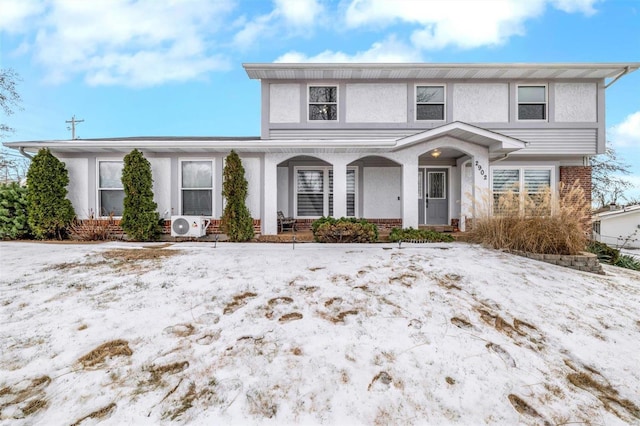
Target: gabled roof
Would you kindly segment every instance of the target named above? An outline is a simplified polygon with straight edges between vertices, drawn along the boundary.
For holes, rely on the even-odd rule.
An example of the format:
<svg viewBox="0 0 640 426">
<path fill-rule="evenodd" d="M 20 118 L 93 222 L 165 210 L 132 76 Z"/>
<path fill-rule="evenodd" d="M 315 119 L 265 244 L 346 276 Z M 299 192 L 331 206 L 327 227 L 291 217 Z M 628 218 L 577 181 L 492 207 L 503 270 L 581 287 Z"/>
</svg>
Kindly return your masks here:
<svg viewBox="0 0 640 426">
<path fill-rule="evenodd" d="M 640 62 L 628 63 L 434 63 L 248 63 L 242 64 L 250 79 L 295 80 L 356 80 L 379 79 L 423 79 L 427 80 L 448 79 L 594 79 L 615 78 L 623 74 L 632 72 L 640 68 Z"/>
<path fill-rule="evenodd" d="M 394 151 L 419 143 L 445 136 L 449 136 L 458 139 L 487 147 L 493 153 L 509 153 L 524 148 L 527 144 L 523 141 L 488 130 L 462 122 L 457 121 L 409 136 L 402 138 L 398 140 Z"/>
</svg>

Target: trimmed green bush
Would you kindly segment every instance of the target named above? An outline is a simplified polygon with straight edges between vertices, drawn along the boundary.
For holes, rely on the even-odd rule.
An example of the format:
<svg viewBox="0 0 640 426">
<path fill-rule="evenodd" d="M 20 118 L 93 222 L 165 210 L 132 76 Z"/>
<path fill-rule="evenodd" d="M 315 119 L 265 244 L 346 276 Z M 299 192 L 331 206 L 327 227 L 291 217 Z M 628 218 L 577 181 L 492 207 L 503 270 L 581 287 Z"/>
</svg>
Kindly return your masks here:
<svg viewBox="0 0 640 426">
<path fill-rule="evenodd" d="M 240 158 L 234 150 L 227 156 L 223 173 L 223 189 L 222 194 L 226 202 L 223 214 L 221 220 L 221 227 L 223 231 L 228 237 L 230 241 L 239 242 L 247 241 L 253 238 L 254 234 L 253 224 L 253 220 L 246 205 L 246 201 L 248 184 L 245 178 L 245 171 Z"/>
<path fill-rule="evenodd" d="M 19 239 L 29 237 L 29 232 L 27 206 L 27 188 L 22 186 L 15 182 L 11 182 L 13 183 L 0 185 L 0 239 Z"/>
<path fill-rule="evenodd" d="M 28 223 L 34 236 L 39 239 L 55 238 L 62 239 L 67 236 L 67 230 L 75 215 L 71 202 L 66 198 L 69 181 L 68 173 L 64 164 L 50 153 L 47 148 L 43 148 L 33 158 L 27 174 L 27 201 Z"/>
<path fill-rule="evenodd" d="M 348 218 L 344 218 L 337 219 L 330 217 L 322 217 L 312 223 L 312 229 L 314 237 L 317 242 L 330 243 L 357 243 L 376 242 L 378 239 L 378 230 L 376 225 L 368 222 L 364 219 Z"/>
<path fill-rule="evenodd" d="M 451 235 L 430 230 L 422 229 L 415 229 L 411 227 L 403 229 L 394 227 L 389 234 L 389 241 L 394 242 L 402 241 L 409 242 L 415 241 L 426 242 L 451 242 L 455 240 Z"/>
<path fill-rule="evenodd" d="M 600 262 L 614 264 L 618 261 L 620 255 L 620 251 L 609 246 L 604 243 L 594 240 L 590 240 L 586 248 L 590 253 L 596 254 Z"/>
<path fill-rule="evenodd" d="M 147 241 L 156 240 L 162 231 L 159 224 L 159 216 L 152 189 L 153 184 L 151 166 L 149 162 L 139 150 L 135 149 L 124 157 L 124 165 L 121 179 L 125 193 L 123 214 L 120 224 L 129 239 L 136 241 Z"/>
</svg>

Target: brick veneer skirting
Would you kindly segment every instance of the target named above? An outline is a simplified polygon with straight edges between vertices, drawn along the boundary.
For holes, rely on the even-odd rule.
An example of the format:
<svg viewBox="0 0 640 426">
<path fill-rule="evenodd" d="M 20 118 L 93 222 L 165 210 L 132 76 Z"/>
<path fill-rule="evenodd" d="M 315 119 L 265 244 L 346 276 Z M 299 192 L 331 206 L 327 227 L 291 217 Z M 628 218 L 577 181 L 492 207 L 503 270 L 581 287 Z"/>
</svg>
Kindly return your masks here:
<svg viewBox="0 0 640 426">
<path fill-rule="evenodd" d="M 206 235 L 218 234 L 222 234 L 221 225 L 221 219 L 211 219 L 211 222 L 207 228 Z M 253 226 L 255 235 L 261 233 L 261 219 L 253 219 Z M 165 220 L 162 234 L 171 234 L 171 220 Z"/>
</svg>

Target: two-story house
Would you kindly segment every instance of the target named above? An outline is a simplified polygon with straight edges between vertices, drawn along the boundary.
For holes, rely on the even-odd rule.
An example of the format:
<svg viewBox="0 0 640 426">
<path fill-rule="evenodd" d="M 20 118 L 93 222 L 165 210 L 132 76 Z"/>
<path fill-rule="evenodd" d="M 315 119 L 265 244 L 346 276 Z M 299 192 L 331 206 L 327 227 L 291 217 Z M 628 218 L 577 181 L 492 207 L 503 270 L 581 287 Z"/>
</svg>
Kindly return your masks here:
<svg viewBox="0 0 640 426">
<path fill-rule="evenodd" d="M 256 138 L 182 137 L 117 138 L 5 143 L 10 147 L 32 154 L 44 146 L 65 162 L 70 175 L 69 196 L 79 217 L 121 215 L 124 194 L 120 180 L 123 156 L 135 148 L 140 149 L 152 164 L 155 197 L 161 215 L 201 215 L 219 220 L 224 205 L 221 193 L 223 161 L 232 148 L 241 155 L 249 185 L 247 204 L 261 234 L 277 234 L 277 211 L 296 218 L 304 226 L 322 215 L 363 217 L 385 227 L 458 224 L 464 230 L 466 220 L 473 217 L 481 201 L 511 189 L 536 193 L 548 187 L 556 191 L 561 183 L 572 185 L 577 179 L 590 197 L 591 175 L 588 158 L 605 151 L 605 88 L 620 77 L 639 68 L 640 63 L 518 64 L 266 64 L 244 64 L 249 78 L 261 80 L 261 136 Z"/>
</svg>

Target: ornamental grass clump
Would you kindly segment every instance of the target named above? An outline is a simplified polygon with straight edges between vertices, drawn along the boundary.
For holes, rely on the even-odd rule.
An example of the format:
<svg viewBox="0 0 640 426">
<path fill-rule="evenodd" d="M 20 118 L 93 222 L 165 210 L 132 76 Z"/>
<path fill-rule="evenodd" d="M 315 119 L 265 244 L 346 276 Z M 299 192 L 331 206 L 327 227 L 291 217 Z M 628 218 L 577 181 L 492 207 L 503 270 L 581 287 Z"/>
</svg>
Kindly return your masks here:
<svg viewBox="0 0 640 426">
<path fill-rule="evenodd" d="M 534 194 L 512 191 L 494 196 L 485 205 L 489 208 L 481 208 L 481 213 L 473 222 L 473 226 L 469 234 L 470 241 L 498 249 L 504 249 L 535 253 L 574 255 L 584 251 L 587 243 L 586 225 L 590 216 L 590 209 L 583 190 L 577 182 L 566 190 L 562 186 L 559 194 L 555 194 L 549 189 Z"/>
<path fill-rule="evenodd" d="M 376 242 L 378 238 L 378 230 L 376 225 L 368 222 L 364 219 L 348 218 L 343 218 L 337 219 L 330 217 L 322 217 L 312 223 L 312 229 L 314 237 L 317 242 L 330 243 L 361 243 Z"/>
</svg>

